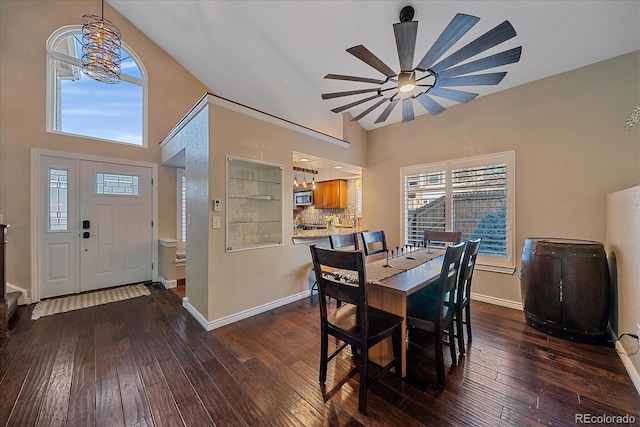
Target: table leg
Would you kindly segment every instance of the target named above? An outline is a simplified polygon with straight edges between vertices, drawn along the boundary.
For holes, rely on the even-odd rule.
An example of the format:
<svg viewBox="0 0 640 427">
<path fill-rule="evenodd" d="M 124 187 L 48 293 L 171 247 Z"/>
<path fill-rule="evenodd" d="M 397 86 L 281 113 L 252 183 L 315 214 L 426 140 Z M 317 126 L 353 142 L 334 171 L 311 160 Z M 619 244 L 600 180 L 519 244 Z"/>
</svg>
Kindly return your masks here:
<svg viewBox="0 0 640 427">
<path fill-rule="evenodd" d="M 384 310 L 401 316 L 406 319 L 406 298 L 404 295 L 379 288 L 373 286 L 369 286 L 368 293 L 368 301 L 370 306 Z M 369 359 L 383 367 L 393 359 L 393 353 L 391 340 L 390 338 L 381 342 L 369 350 Z M 406 377 L 406 347 L 405 343 L 406 331 L 406 320 L 402 324 L 401 338 L 402 340 L 401 358 L 402 362 L 402 377 Z"/>
</svg>

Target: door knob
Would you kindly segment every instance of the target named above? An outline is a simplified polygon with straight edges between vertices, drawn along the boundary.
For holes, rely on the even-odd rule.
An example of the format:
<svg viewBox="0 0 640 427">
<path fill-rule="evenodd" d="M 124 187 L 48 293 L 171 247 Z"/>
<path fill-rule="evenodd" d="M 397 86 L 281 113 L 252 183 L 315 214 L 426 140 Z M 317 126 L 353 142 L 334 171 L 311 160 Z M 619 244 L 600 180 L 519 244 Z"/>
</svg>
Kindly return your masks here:
<svg viewBox="0 0 640 427">
<path fill-rule="evenodd" d="M 84 231 L 82 236 L 83 238 L 88 239 L 90 236 L 90 232 L 86 231 Z"/>
</svg>

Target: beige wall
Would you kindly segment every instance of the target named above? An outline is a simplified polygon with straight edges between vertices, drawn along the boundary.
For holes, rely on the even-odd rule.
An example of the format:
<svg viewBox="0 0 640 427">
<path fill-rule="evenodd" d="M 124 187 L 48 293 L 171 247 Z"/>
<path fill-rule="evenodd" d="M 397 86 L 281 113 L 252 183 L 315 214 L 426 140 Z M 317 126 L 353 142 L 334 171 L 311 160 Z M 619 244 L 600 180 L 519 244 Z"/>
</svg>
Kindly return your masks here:
<svg viewBox="0 0 640 427">
<path fill-rule="evenodd" d="M 308 290 L 308 277 L 311 265 L 308 245 L 292 245 L 293 218 L 289 213 L 293 211 L 293 197 L 284 197 L 284 227 L 283 246 L 230 253 L 225 253 L 225 228 L 211 230 L 209 238 L 211 251 L 209 255 L 210 286 L 208 318 L 214 320 L 300 293 Z M 226 156 L 234 156 L 284 165 L 285 192 L 291 189 L 285 185 L 293 182 L 293 151 L 303 152 L 313 156 L 327 158 L 358 165 L 364 165 L 366 150 L 365 140 L 352 133 L 352 147 L 345 148 L 269 123 L 216 106 L 212 108 L 210 116 L 211 124 L 210 199 L 225 199 Z M 190 299 L 191 284 L 188 277 L 187 295 Z M 221 223 L 225 224 L 224 206 L 221 213 Z M 191 257 L 188 246 L 189 262 Z"/>
<path fill-rule="evenodd" d="M 82 15 L 88 13 L 99 13 L 99 2 L 68 1 L 0 1 L 0 212 L 11 226 L 8 237 L 10 241 L 7 250 L 8 282 L 26 289 L 30 289 L 30 149 L 35 148 L 155 163 L 159 163 L 159 143 L 192 105 L 206 92 L 206 88 L 182 67 L 107 4 L 105 6 L 105 16 L 121 28 L 124 42 L 141 58 L 148 73 L 148 127 L 148 148 L 133 147 L 46 132 L 46 41 L 51 34 L 62 26 L 80 24 Z M 159 166 L 159 235 L 165 237 L 175 236 L 175 170 L 169 167 Z"/>
<path fill-rule="evenodd" d="M 370 229 L 385 229 L 391 245 L 395 246 L 400 239 L 401 206 L 400 167 L 513 150 L 516 156 L 516 227 L 517 271 L 519 271 L 524 241 L 527 237 L 560 237 L 596 240 L 602 242 L 606 241 L 606 195 L 640 182 L 640 142 L 638 125 L 630 132 L 623 130 L 624 120 L 631 108 L 640 103 L 640 52 L 633 53 L 477 99 L 466 105 L 456 105 L 435 117 L 424 115 L 407 124 L 393 124 L 368 133 L 368 166 L 363 175 L 364 202 L 366 206 L 363 225 Z M 521 299 L 519 276 L 478 271 L 474 280 L 474 292 L 491 297 L 519 303 Z"/>
<path fill-rule="evenodd" d="M 162 146 L 162 159 L 170 161 L 184 153 L 187 182 L 187 209 L 190 219 L 187 229 L 187 278 L 186 297 L 195 310 L 209 323 L 227 322 L 224 317 L 238 315 L 308 291 L 308 278 L 311 267 L 309 248 L 305 245 L 292 245 L 293 218 L 293 197 L 283 197 L 283 246 L 226 253 L 226 171 L 227 155 L 283 165 L 284 194 L 291 194 L 293 178 L 293 151 L 303 152 L 316 157 L 322 157 L 363 166 L 366 160 L 366 134 L 358 125 L 350 127 L 352 144 L 328 142 L 315 132 L 311 134 L 294 130 L 235 111 L 236 105 L 210 96 L 197 105 L 188 119 L 178 125 L 176 130 Z M 213 213 L 211 209 L 213 199 L 222 200 L 221 211 Z M 211 219 L 214 215 L 220 217 L 221 229 L 211 229 Z M 241 110 L 255 114 L 251 109 Z"/>
<path fill-rule="evenodd" d="M 610 258 L 614 253 L 617 267 L 618 301 L 618 333 L 636 333 L 636 325 L 640 325 L 640 243 L 638 239 L 640 235 L 640 186 L 631 188 L 608 195 L 607 200 L 607 253 Z M 620 341 L 627 353 L 633 353 L 637 346 L 637 342 L 631 338 L 625 338 Z M 640 380 L 640 352 L 629 357 L 636 371 L 636 380 Z M 640 382 L 635 386 L 640 390 Z"/>
</svg>

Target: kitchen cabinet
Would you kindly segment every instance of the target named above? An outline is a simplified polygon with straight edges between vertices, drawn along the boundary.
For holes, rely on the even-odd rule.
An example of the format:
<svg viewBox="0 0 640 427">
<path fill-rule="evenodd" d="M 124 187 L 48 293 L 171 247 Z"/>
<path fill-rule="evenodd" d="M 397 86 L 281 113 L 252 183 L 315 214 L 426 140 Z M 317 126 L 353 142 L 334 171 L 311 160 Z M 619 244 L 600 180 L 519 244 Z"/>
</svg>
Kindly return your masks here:
<svg viewBox="0 0 640 427">
<path fill-rule="evenodd" d="M 314 204 L 315 208 L 332 209 L 344 209 L 347 204 L 347 181 L 342 179 L 338 179 L 336 180 L 324 181 L 316 183 L 316 188 L 314 191 Z"/>
<path fill-rule="evenodd" d="M 526 320 L 529 325 L 548 334 L 571 340 L 594 343 L 605 343 L 606 339 L 610 308 L 611 289 L 609 271 L 603 246 L 600 242 L 568 239 L 538 239 L 530 238 L 525 241 L 522 259 L 521 289 Z"/>
<path fill-rule="evenodd" d="M 251 160 L 227 157 L 227 207 L 226 248 L 227 252 L 273 246 L 283 245 L 283 169 L 282 165 L 275 165 Z"/>
</svg>

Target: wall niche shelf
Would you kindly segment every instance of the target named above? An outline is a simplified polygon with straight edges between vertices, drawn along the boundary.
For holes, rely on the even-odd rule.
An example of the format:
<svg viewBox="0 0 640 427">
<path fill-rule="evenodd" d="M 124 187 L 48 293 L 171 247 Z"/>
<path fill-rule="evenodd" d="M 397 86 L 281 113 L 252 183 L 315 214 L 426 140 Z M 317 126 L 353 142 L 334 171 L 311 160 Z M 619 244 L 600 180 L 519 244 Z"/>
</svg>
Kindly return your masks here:
<svg viewBox="0 0 640 427">
<path fill-rule="evenodd" d="M 226 252 L 231 252 L 283 245 L 283 166 L 252 160 L 227 156 L 227 186 L 226 193 L 227 197 L 226 228 Z"/>
</svg>

